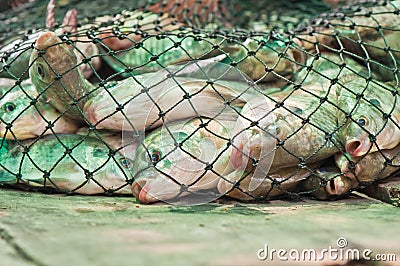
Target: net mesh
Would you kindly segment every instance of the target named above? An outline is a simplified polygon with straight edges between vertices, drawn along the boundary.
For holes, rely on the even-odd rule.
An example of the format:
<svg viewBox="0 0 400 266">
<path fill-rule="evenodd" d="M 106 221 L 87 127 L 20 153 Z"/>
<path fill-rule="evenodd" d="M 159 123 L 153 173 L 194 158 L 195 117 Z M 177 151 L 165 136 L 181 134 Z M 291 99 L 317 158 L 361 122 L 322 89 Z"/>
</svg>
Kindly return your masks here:
<svg viewBox="0 0 400 266">
<path fill-rule="evenodd" d="M 159 201 L 193 203 L 209 201 L 225 195 L 241 200 L 267 200 L 278 197 L 297 198 L 310 195 L 320 199 L 340 198 L 397 172 L 400 137 L 398 93 L 399 23 L 399 1 L 219 1 L 213 0 L 135 1 L 134 6 L 126 1 L 98 1 L 95 5 L 80 1 L 47 2 L 38 0 L 0 14 L 1 69 L 0 126 L 2 136 L 0 168 L 0 184 L 67 193 L 94 194 L 132 194 L 143 203 Z"/>
</svg>

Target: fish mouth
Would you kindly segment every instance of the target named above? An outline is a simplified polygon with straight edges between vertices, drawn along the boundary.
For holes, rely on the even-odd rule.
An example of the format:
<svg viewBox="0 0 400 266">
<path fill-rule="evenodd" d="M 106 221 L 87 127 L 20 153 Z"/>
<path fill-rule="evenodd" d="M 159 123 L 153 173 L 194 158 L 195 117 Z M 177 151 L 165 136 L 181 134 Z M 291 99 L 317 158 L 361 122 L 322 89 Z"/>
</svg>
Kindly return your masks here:
<svg viewBox="0 0 400 266">
<path fill-rule="evenodd" d="M 48 47 L 57 43 L 59 39 L 55 33 L 53 32 L 43 32 L 39 37 L 36 42 L 36 48 L 40 50 L 43 50 Z"/>
<path fill-rule="evenodd" d="M 201 180 L 192 184 L 197 179 L 189 176 L 189 180 L 181 180 L 183 175 L 174 174 L 170 173 L 165 176 L 161 174 L 153 173 L 146 172 L 148 173 L 142 172 L 139 178 L 134 178 L 134 182 L 132 185 L 132 193 L 141 203 L 148 204 L 160 201 L 171 204 L 179 204 L 177 205 L 192 203 L 201 201 L 203 203 L 211 198 L 210 202 L 220 196 L 213 197 L 216 196 L 212 193 L 206 194 L 211 190 L 217 187 L 218 179 L 211 174 L 212 179 L 206 175 L 200 177 L 208 182 L 203 184 Z M 183 172 L 179 174 L 185 174 Z"/>
<path fill-rule="evenodd" d="M 138 199 L 141 203 L 146 204 L 154 203 L 160 200 L 150 194 L 147 187 L 146 186 L 147 181 L 143 180 L 139 180 L 139 181 L 134 182 L 131 188 L 132 192 L 132 193 L 136 199 Z"/>
<path fill-rule="evenodd" d="M 348 141 L 345 147 L 347 153 L 351 155 L 353 157 L 359 157 L 364 155 L 368 153 L 371 149 L 371 141 L 366 138 L 362 139 L 352 139 Z"/>
<path fill-rule="evenodd" d="M 167 181 L 161 182 L 157 180 L 151 181 L 139 180 L 141 181 L 135 181 L 132 186 L 131 190 L 136 199 L 138 199 L 141 203 L 145 204 L 149 204 L 161 201 L 167 202 L 172 199 L 176 197 L 180 194 L 180 188 L 177 186 L 165 185 Z M 163 187 L 160 187 L 160 183 L 164 183 Z"/>
<path fill-rule="evenodd" d="M 344 184 L 341 180 L 341 179 L 340 175 L 339 177 L 336 177 L 330 180 L 329 181 L 326 186 L 326 191 L 327 191 L 329 195 L 340 195 L 345 192 L 344 188 Z"/>
<path fill-rule="evenodd" d="M 180 194 L 180 186 L 170 180 L 166 177 L 158 175 L 151 174 L 144 177 L 144 173 L 142 173 L 142 176 L 133 183 L 131 189 L 132 193 L 141 203 L 145 204 L 149 204 L 154 203 L 160 201 L 167 201 L 176 197 Z"/>
<path fill-rule="evenodd" d="M 352 173 L 346 173 L 345 175 L 341 175 L 336 177 L 332 179 L 327 183 L 326 190 L 330 195 L 338 195 L 336 196 L 342 195 L 346 193 L 357 186 L 357 182 L 356 179 Z"/>
</svg>

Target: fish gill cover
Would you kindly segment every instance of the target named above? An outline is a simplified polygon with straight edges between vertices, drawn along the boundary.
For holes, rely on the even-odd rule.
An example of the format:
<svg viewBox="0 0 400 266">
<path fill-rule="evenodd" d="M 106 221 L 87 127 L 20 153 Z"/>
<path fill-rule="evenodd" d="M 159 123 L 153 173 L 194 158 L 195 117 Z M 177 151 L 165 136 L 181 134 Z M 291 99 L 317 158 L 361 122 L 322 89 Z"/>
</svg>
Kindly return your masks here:
<svg viewBox="0 0 400 266">
<path fill-rule="evenodd" d="M 0 13 L 0 130 L 1 138 L 0 181 L 1 185 L 74 194 L 132 194 L 143 203 L 162 201 L 173 204 L 199 204 L 214 200 L 224 195 L 244 201 L 307 197 L 322 199 L 339 198 L 391 175 L 398 170 L 400 147 L 400 111 L 398 84 L 400 1 L 293 1 L 249 1 L 185 0 L 163 1 L 102 1 L 48 1 L 37 0 L 11 5 L 9 10 Z"/>
</svg>

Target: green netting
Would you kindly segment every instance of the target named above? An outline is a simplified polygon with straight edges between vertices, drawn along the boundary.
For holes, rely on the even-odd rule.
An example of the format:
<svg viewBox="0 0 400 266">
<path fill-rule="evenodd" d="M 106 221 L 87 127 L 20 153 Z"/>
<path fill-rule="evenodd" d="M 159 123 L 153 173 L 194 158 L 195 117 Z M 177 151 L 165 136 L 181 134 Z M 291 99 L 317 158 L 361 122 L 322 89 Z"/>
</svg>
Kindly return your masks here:
<svg viewBox="0 0 400 266">
<path fill-rule="evenodd" d="M 82 1 L 68 1 L 52 2 L 38 1 L 1 13 L 0 125 L 2 137 L 0 183 L 32 189 L 49 189 L 56 192 L 90 194 L 132 194 L 142 202 L 199 203 L 212 200 L 225 195 L 241 200 L 267 200 L 278 197 L 296 198 L 306 196 L 327 199 L 341 197 L 391 175 L 397 171 L 400 138 L 398 93 L 399 23 L 399 1 L 256 1 L 177 0 L 173 1 L 136 1 L 134 6 L 126 1 L 86 3 Z M 340 4 L 335 8 L 329 6 L 333 2 Z"/>
</svg>

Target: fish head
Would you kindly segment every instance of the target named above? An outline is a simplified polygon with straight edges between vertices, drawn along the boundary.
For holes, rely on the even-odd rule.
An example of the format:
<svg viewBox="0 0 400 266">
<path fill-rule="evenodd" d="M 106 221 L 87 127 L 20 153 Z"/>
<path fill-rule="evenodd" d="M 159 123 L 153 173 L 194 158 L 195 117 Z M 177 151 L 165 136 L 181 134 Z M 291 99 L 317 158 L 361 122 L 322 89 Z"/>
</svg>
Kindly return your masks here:
<svg viewBox="0 0 400 266">
<path fill-rule="evenodd" d="M 76 77 L 74 81 L 73 77 L 63 78 L 63 76 L 76 71 L 77 59 L 72 47 L 72 46 L 64 42 L 53 32 L 44 32 L 39 37 L 36 42 L 35 48 L 32 53 L 30 59 L 30 65 L 29 74 L 33 83 L 40 92 L 48 89 L 52 86 L 57 86 L 60 78 L 65 85 L 63 87 L 70 88 L 66 83 L 71 82 L 77 82 Z"/>
<path fill-rule="evenodd" d="M 21 140 L 35 137 L 38 128 L 44 129 L 47 124 L 38 111 L 36 107 L 36 100 L 37 92 L 31 84 L 27 84 L 25 85 L 21 85 L 22 89 L 13 90 L 5 94 L 0 100 L 0 133 L 2 137 L 13 138 L 13 133 L 16 138 Z"/>
<path fill-rule="evenodd" d="M 243 108 L 235 128 L 232 140 L 232 149 L 230 159 L 232 166 L 237 170 L 251 171 L 256 167 L 264 172 L 264 175 L 268 173 L 269 168 L 272 162 L 276 146 L 278 133 L 275 122 L 275 116 L 272 110 L 274 110 L 270 103 L 264 99 L 256 99 L 258 100 L 248 102 Z"/>
<path fill-rule="evenodd" d="M 132 173 L 134 165 L 134 161 L 130 158 L 129 158 L 118 152 L 116 152 L 113 156 L 109 156 L 107 149 L 102 148 L 102 149 L 95 148 L 89 155 L 87 151 L 85 156 L 89 156 L 93 163 L 90 167 L 93 172 L 91 177 L 97 184 L 97 186 L 101 186 L 102 190 L 107 193 L 117 193 L 119 194 L 124 193 L 128 194 L 131 189 L 130 183 L 131 184 L 133 178 Z"/>
<path fill-rule="evenodd" d="M 132 187 L 132 191 L 135 197 L 143 203 L 150 203 L 158 201 L 165 201 L 179 203 L 181 197 L 193 199 L 203 191 L 216 188 L 219 177 L 217 173 L 217 162 L 214 164 L 219 153 L 218 147 L 219 143 L 215 143 L 210 139 L 204 136 L 197 126 L 175 123 L 174 125 L 161 127 L 155 130 L 145 137 L 144 141 L 138 146 L 135 158 L 134 175 L 134 182 Z M 203 200 L 200 195 L 196 200 Z"/>
<path fill-rule="evenodd" d="M 358 157 L 370 153 L 377 151 L 379 146 L 380 149 L 389 149 L 393 148 L 399 143 L 400 131 L 396 122 L 396 113 L 398 113 L 398 101 L 394 88 L 381 83 L 369 83 L 368 85 L 362 84 L 356 80 L 345 85 L 353 91 L 344 91 L 339 98 L 339 104 L 344 112 L 339 115 L 339 123 L 345 124 L 339 134 L 341 139 L 345 142 L 345 148 L 347 153 L 354 157 Z"/>
</svg>

